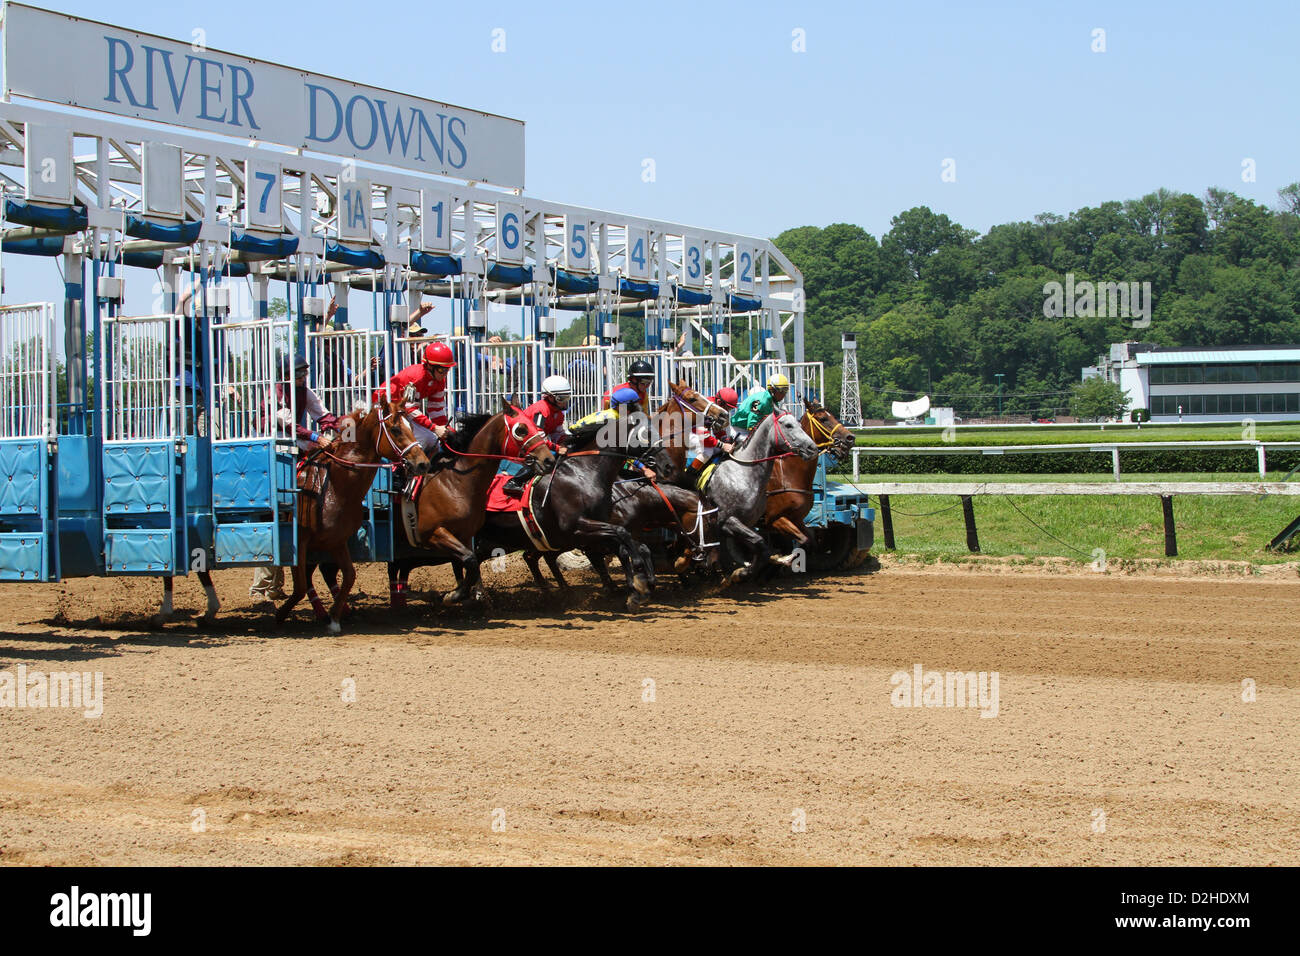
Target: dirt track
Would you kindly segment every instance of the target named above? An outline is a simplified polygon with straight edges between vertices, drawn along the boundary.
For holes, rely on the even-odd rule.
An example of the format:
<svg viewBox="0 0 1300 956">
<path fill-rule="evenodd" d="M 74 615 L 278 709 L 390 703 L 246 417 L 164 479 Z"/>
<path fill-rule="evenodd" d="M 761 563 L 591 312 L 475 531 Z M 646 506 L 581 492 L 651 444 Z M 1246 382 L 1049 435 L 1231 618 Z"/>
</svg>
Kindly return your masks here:
<svg viewBox="0 0 1300 956">
<path fill-rule="evenodd" d="M 324 637 L 305 620 L 281 633 L 248 607 L 246 573 L 218 574 L 223 622 L 205 631 L 186 621 L 155 632 L 145 623 L 161 588 L 156 581 L 92 580 L 53 586 L 0 585 L 0 669 L 103 671 L 104 714 L 96 721 L 69 709 L 0 709 L 0 862 L 33 864 L 706 863 L 1300 864 L 1300 580 L 1292 570 L 1270 578 L 984 572 L 891 565 L 874 574 L 780 581 L 760 591 L 667 593 L 638 617 L 589 592 L 563 612 L 544 608 L 516 571 L 489 577 L 496 601 L 486 621 L 420 609 L 389 618 L 381 574 L 367 569 L 360 584 L 371 594 L 343 637 Z M 974 709 L 893 707 L 890 674 L 924 669 L 999 672 L 999 716 L 985 720 Z M 196 582 L 177 582 L 178 607 L 202 606 Z M 443 570 L 417 572 L 416 587 L 451 579 Z M 1258 701 L 1242 702 L 1244 678 L 1257 682 Z M 342 702 L 344 679 L 356 680 L 356 702 Z M 806 814 L 806 832 L 791 832 L 796 808 Z M 494 809 L 504 810 L 504 832 L 493 832 Z"/>
</svg>

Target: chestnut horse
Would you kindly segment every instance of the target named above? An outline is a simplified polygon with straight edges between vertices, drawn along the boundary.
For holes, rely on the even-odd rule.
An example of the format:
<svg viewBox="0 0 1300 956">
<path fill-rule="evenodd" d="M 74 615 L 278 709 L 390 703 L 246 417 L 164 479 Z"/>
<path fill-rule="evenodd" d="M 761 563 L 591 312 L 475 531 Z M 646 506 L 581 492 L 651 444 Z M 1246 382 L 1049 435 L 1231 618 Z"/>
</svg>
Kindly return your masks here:
<svg viewBox="0 0 1300 956">
<path fill-rule="evenodd" d="M 472 595 L 475 603 L 482 603 L 479 562 L 472 545 L 484 524 L 490 487 L 502 460 L 526 460 L 537 474 L 548 470 L 555 460 L 543 433 L 515 406 L 503 398 L 504 411 L 485 421 L 462 450 L 453 434 L 444 445 L 457 460 L 427 479 L 419 494 L 417 533 L 420 546 L 434 552 L 429 558 L 411 557 L 389 563 L 390 584 L 395 606 L 402 606 L 398 596 L 404 593 L 408 574 L 415 567 L 452 561 L 459 585 L 443 597 L 443 604 L 458 604 Z"/>
<path fill-rule="evenodd" d="M 789 537 L 800 547 L 806 547 L 811 541 L 803 522 L 813 504 L 813 486 L 819 460 L 808 461 L 798 456 L 785 456 L 776 461 L 768 484 L 765 523 L 769 528 Z M 812 401 L 805 401 L 806 410 L 800 421 L 802 429 L 814 442 L 820 452 L 829 452 L 836 460 L 849 457 L 855 438 L 824 406 Z"/>
<path fill-rule="evenodd" d="M 276 624 L 283 623 L 297 603 L 307 594 L 316 562 L 310 559 L 311 552 L 327 552 L 342 571 L 342 579 L 329 614 L 329 633 L 341 633 L 341 618 L 356 575 L 347 544 L 364 519 L 364 500 L 384 459 L 405 464 L 422 474 L 430 465 L 403 414 L 403 402 L 384 402 L 340 419 L 340 434 L 353 440 L 340 441 L 313 454 L 300 466 L 298 520 L 297 562 L 293 569 L 294 591 L 276 613 Z"/>
</svg>

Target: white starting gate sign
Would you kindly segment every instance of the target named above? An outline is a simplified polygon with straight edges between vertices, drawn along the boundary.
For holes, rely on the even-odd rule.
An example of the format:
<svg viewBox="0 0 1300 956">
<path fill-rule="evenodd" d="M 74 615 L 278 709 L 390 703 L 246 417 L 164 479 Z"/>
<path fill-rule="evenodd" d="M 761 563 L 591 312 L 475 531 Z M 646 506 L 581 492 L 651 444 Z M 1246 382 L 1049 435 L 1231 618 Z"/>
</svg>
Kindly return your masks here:
<svg viewBox="0 0 1300 956">
<path fill-rule="evenodd" d="M 55 309 L 52 303 L 0 307 L 0 514 L 0 580 L 48 581 L 57 578 L 57 495 L 55 489 L 55 376 L 54 367 Z"/>
</svg>

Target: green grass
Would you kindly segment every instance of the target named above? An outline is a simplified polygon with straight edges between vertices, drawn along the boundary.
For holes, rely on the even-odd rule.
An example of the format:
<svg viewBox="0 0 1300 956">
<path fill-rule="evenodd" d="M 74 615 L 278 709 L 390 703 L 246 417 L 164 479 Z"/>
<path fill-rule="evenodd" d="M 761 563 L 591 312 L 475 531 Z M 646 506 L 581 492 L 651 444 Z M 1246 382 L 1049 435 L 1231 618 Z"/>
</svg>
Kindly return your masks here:
<svg viewBox="0 0 1300 956">
<path fill-rule="evenodd" d="M 956 425 L 952 445 L 1028 445 L 1076 443 L 1085 444 L 1154 441 L 1215 441 L 1243 439 L 1243 425 L 1230 423 L 1200 426 L 1188 425 L 1145 425 L 1140 429 L 1133 425 L 1119 426 L 1081 426 L 1074 428 L 1011 427 L 1007 428 L 966 428 Z M 944 445 L 943 430 L 937 427 L 905 428 L 871 428 L 857 434 L 857 445 L 893 447 Z M 1300 424 L 1288 423 L 1255 424 L 1255 438 L 1262 441 L 1300 441 Z"/>
<path fill-rule="evenodd" d="M 1064 557 L 1088 564 L 1095 560 L 1094 549 L 1104 549 L 1108 561 L 1165 558 L 1162 508 L 1157 496 L 1015 496 L 983 495 L 973 498 L 981 554 L 995 556 Z M 1277 496 L 1221 496 L 1179 495 L 1173 499 L 1179 559 L 1245 561 L 1259 565 L 1295 561 L 1298 555 L 1266 551 L 1266 544 L 1300 513 L 1300 498 Z M 896 550 L 928 559 L 968 556 L 960 499 L 948 496 L 891 495 Z M 1197 474 L 1127 475 L 1125 481 L 1259 480 L 1255 473 L 1211 475 Z M 1085 475 L 987 475 L 989 481 L 1110 481 L 1109 476 Z M 863 481 L 980 481 L 982 476 L 918 475 L 871 475 Z M 883 527 L 877 501 L 876 505 L 876 549 L 884 551 Z"/>
</svg>

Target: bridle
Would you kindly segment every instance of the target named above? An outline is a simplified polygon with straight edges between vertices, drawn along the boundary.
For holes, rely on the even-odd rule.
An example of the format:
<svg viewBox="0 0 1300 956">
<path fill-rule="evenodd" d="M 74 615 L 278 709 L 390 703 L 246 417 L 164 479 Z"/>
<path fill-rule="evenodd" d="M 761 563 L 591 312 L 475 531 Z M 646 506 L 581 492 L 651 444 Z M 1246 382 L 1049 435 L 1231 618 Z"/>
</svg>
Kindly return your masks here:
<svg viewBox="0 0 1300 956">
<path fill-rule="evenodd" d="M 812 427 L 815 432 L 820 433 L 820 437 L 815 434 L 811 436 L 820 452 L 842 445 L 850 448 L 854 439 L 852 435 L 842 424 L 836 423 L 835 429 L 827 429 L 814 412 L 808 410 L 807 415 Z M 845 435 L 836 439 L 836 433 L 842 429 Z M 835 452 L 831 452 L 838 458 L 840 456 Z"/>
<path fill-rule="evenodd" d="M 344 459 L 324 448 L 318 449 L 318 453 L 341 465 L 357 469 L 394 467 L 396 463 L 405 462 L 409 452 L 420 444 L 417 438 L 399 450 L 398 445 L 389 427 L 389 419 L 394 419 L 400 412 L 401 408 L 394 408 L 388 415 L 379 417 L 379 428 L 376 434 L 375 452 L 382 459 L 388 458 L 393 464 L 387 464 L 383 461 L 375 463 L 355 462 Z M 388 441 L 391 449 L 398 452 L 396 460 L 384 455 L 381 449 L 381 441 L 385 437 Z"/>
</svg>

